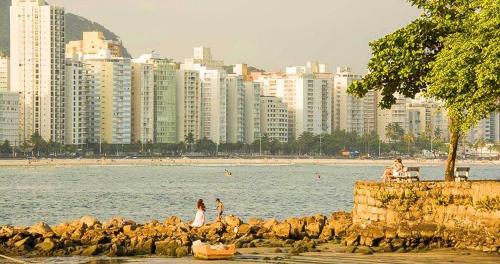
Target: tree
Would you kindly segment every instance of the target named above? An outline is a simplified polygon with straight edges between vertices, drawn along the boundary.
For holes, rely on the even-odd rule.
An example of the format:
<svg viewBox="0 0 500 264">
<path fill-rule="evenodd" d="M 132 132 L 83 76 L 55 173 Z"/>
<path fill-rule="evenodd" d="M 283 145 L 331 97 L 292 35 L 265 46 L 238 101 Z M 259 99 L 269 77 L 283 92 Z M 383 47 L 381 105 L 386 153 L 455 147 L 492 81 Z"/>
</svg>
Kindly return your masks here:
<svg viewBox="0 0 500 264">
<path fill-rule="evenodd" d="M 397 142 L 402 140 L 404 135 L 404 129 L 397 123 L 391 123 L 386 126 L 386 135 L 391 141 L 392 142 Z"/>
<path fill-rule="evenodd" d="M 413 134 L 409 133 L 405 133 L 407 134 L 404 134 L 403 139 L 406 144 L 407 142 L 407 148 L 409 156 L 410 154 L 410 144 L 414 142 L 415 140 Z"/>
<path fill-rule="evenodd" d="M 6 153 L 4 154 L 10 153 L 12 152 L 12 148 L 9 141 L 7 140 L 5 140 L 1 146 L 0 144 L 0 153 Z"/>
<path fill-rule="evenodd" d="M 444 180 L 450 181 L 454 180 L 454 169 L 460 135 L 486 116 L 492 111 L 500 109 L 500 88 L 499 84 L 500 60 L 500 5 L 498 0 L 466 0 L 458 1 L 436 0 L 408 0 L 424 11 L 422 15 L 408 25 L 370 44 L 373 54 L 368 65 L 370 72 L 361 81 L 353 82 L 348 91 L 358 96 L 363 96 L 370 90 L 380 90 L 382 96 L 380 106 L 387 109 L 396 102 L 395 92 L 413 98 L 416 94 L 421 93 L 430 98 L 440 100 L 448 111 L 449 117 L 450 142 Z"/>
</svg>

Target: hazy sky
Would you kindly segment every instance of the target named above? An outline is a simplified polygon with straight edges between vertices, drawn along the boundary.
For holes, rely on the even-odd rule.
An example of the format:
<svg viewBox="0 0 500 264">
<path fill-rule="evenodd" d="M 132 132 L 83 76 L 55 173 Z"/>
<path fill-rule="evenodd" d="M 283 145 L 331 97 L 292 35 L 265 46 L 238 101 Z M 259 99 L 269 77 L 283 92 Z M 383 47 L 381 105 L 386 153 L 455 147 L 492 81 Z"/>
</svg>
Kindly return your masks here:
<svg viewBox="0 0 500 264">
<path fill-rule="evenodd" d="M 228 64 L 245 63 L 269 70 L 278 70 L 290 65 L 302 65 L 309 60 L 315 60 L 329 64 L 333 67 L 344 65 L 352 66 L 357 72 L 364 73 L 370 53 L 368 42 L 389 33 L 419 16 L 419 10 L 411 6 L 404 0 L 49 0 L 51 4 L 64 6 L 66 10 L 102 24 L 120 36 L 128 50 L 135 56 L 155 50 L 160 52 L 162 56 L 179 60 L 192 57 L 193 46 L 211 46 L 213 58 L 222 59 Z"/>
</svg>

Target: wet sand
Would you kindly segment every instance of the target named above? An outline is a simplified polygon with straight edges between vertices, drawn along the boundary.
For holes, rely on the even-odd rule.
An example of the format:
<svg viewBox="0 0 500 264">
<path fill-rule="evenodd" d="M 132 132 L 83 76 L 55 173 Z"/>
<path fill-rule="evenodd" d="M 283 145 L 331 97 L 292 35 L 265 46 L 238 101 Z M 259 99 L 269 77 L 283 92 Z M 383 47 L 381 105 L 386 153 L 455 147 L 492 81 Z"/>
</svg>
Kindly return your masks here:
<svg viewBox="0 0 500 264">
<path fill-rule="evenodd" d="M 377 253 L 370 255 L 343 253 L 345 248 L 341 246 L 332 244 L 324 244 L 318 247 L 322 252 L 314 252 L 304 253 L 297 256 L 290 256 L 285 253 L 274 253 L 276 248 L 245 248 L 237 250 L 240 254 L 230 261 L 204 261 L 196 260 L 191 257 L 179 258 L 151 258 L 147 257 L 125 258 L 110 258 L 102 257 L 86 258 L 82 257 L 27 259 L 21 259 L 29 263 L 55 263 L 59 264 L 66 263 L 104 264 L 131 263 L 164 263 L 169 264 L 178 263 L 182 264 L 201 263 L 219 264 L 234 263 L 312 263 L 316 264 L 339 263 L 351 264 L 360 263 L 392 263 L 397 264 L 424 263 L 443 264 L 450 263 L 477 264 L 475 263 L 490 264 L 499 263 L 500 259 L 500 255 L 496 254 L 490 254 L 479 252 L 450 249 L 440 249 L 432 250 L 421 253 Z M 0 259 L 1 264 L 10 262 Z"/>
</svg>

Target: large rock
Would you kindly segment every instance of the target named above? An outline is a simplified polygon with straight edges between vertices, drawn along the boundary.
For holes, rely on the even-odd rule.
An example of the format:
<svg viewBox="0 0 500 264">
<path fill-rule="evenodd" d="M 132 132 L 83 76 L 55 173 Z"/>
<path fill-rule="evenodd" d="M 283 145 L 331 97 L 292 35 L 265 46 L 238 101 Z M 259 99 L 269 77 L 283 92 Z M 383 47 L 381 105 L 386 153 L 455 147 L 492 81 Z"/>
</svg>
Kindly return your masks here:
<svg viewBox="0 0 500 264">
<path fill-rule="evenodd" d="M 263 227 L 269 230 L 272 230 L 274 226 L 276 226 L 278 223 L 279 222 L 275 219 L 270 219 L 262 223 L 262 227 Z"/>
<path fill-rule="evenodd" d="M 305 224 L 303 219 L 295 218 L 290 218 L 285 221 L 290 224 L 291 230 L 291 237 L 298 239 L 300 239 L 301 234 L 304 230 L 304 228 Z"/>
<path fill-rule="evenodd" d="M 53 234 L 54 233 L 50 226 L 43 222 L 38 222 L 38 223 L 28 229 L 28 233 L 29 232 L 33 234 L 38 234 L 43 236 L 47 235 L 51 233 Z"/>
<path fill-rule="evenodd" d="M 235 216 L 231 215 L 224 217 L 224 220 L 228 227 L 237 227 L 242 224 L 242 223 L 241 219 Z"/>
<path fill-rule="evenodd" d="M 56 235 L 60 237 L 61 237 L 66 234 L 70 234 L 73 232 L 74 228 L 68 223 L 63 223 L 56 225 L 51 228 Z"/>
<path fill-rule="evenodd" d="M 158 255 L 166 256 L 171 257 L 175 257 L 177 253 L 176 251 L 180 246 L 179 244 L 172 240 L 166 240 L 164 241 L 159 241 L 155 242 L 155 249 L 156 247 L 155 253 Z"/>
<path fill-rule="evenodd" d="M 48 238 L 47 237 L 44 241 L 36 245 L 35 248 L 44 252 L 48 253 L 52 251 L 56 248 L 57 245 L 56 244 L 52 239 Z"/>
<path fill-rule="evenodd" d="M 123 227 L 125 222 L 125 219 L 122 217 L 114 217 L 104 222 L 103 227 L 104 229 L 108 229 L 117 228 L 119 229 Z"/>
<path fill-rule="evenodd" d="M 248 224 L 244 224 L 240 225 L 237 229 L 237 235 L 239 236 L 243 236 L 248 234 L 251 233 L 252 229 L 252 227 Z"/>
<path fill-rule="evenodd" d="M 321 227 L 322 229 L 320 222 L 311 222 L 313 223 L 309 223 L 305 228 L 306 232 L 308 237 L 313 238 L 318 238 L 321 232 Z"/>
<path fill-rule="evenodd" d="M 80 223 L 84 223 L 87 227 L 92 227 L 97 224 L 101 224 L 100 223 L 95 217 L 87 215 L 88 216 L 85 216 L 80 219 Z"/>
<path fill-rule="evenodd" d="M 29 243 L 31 240 L 31 238 L 30 237 L 26 237 L 14 243 L 15 248 L 24 249 L 28 248 L 29 247 Z"/>
<path fill-rule="evenodd" d="M 291 227 L 289 223 L 284 222 L 273 226 L 272 230 L 274 234 L 277 238 L 283 239 L 287 239 L 290 237 Z"/>
<path fill-rule="evenodd" d="M 262 219 L 258 218 L 250 218 L 248 219 L 248 223 L 251 227 L 258 226 L 263 226 L 261 225 L 265 222 Z"/>
<path fill-rule="evenodd" d="M 93 245 L 91 246 L 90 246 L 86 248 L 82 251 L 81 255 L 86 256 L 90 256 L 97 255 L 98 253 L 98 247 L 97 245 Z"/>
<path fill-rule="evenodd" d="M 182 223 L 182 221 L 179 217 L 175 216 L 172 216 L 168 218 L 164 221 L 164 225 L 170 225 L 175 226 L 181 223 Z"/>
</svg>

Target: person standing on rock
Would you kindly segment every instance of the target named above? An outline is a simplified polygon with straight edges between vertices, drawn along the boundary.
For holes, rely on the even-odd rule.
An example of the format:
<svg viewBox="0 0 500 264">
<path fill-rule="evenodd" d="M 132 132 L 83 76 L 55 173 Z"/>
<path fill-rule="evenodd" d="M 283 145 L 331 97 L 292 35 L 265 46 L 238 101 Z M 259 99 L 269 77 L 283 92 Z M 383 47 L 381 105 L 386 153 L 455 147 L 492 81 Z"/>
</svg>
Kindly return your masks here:
<svg viewBox="0 0 500 264">
<path fill-rule="evenodd" d="M 202 199 L 199 199 L 197 203 L 197 210 L 196 214 L 195 219 L 191 225 L 191 227 L 195 227 L 195 228 L 203 226 L 205 223 L 205 214 L 206 208 Z"/>
<path fill-rule="evenodd" d="M 216 203 L 218 215 L 217 217 L 217 221 L 221 221 L 222 220 L 222 216 L 224 211 L 224 205 L 219 198 L 216 198 Z"/>
</svg>

